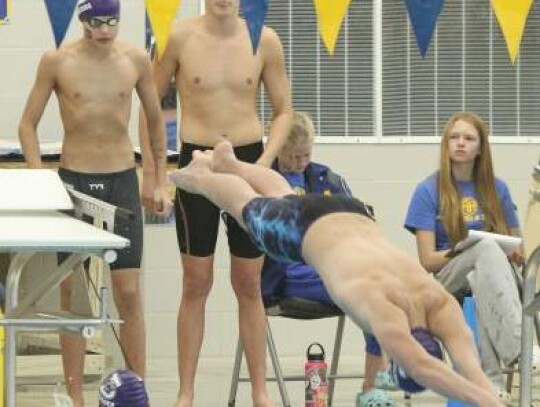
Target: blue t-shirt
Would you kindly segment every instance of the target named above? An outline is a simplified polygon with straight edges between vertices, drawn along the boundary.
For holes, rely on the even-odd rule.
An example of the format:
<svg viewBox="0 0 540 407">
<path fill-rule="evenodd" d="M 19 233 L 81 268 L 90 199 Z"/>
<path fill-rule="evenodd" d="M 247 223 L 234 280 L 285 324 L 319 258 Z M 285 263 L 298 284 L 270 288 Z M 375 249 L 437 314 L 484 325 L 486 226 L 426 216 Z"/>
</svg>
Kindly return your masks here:
<svg viewBox="0 0 540 407">
<path fill-rule="evenodd" d="M 297 195 L 301 196 L 306 195 L 306 183 L 305 174 L 302 172 L 285 172 L 282 174 Z"/>
<path fill-rule="evenodd" d="M 435 231 L 436 250 L 445 250 L 451 247 L 450 241 L 439 216 L 440 209 L 437 182 L 439 173 L 435 173 L 417 185 L 416 189 L 410 201 L 404 227 L 414 234 L 418 230 L 424 230 Z M 484 226 L 484 215 L 477 200 L 473 181 L 457 181 L 461 194 L 461 210 L 467 229 L 482 230 Z M 508 228 L 515 228 L 519 227 L 516 211 L 516 207 L 512 200 L 509 190 L 505 182 L 496 177 L 495 182 L 496 191 L 501 203 Z"/>
</svg>

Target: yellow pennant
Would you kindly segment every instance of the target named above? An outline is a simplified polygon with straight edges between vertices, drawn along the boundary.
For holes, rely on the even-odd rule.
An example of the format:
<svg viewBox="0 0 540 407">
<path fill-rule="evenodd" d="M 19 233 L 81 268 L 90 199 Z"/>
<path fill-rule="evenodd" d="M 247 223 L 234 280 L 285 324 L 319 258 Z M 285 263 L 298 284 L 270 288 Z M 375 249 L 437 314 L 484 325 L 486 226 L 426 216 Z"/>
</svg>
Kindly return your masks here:
<svg viewBox="0 0 540 407">
<path fill-rule="evenodd" d="M 496 16 L 506 41 L 508 50 L 512 63 L 514 64 L 518 54 L 521 41 L 527 19 L 533 0 L 492 0 L 492 5 Z"/>
<path fill-rule="evenodd" d="M 176 16 L 181 0 L 145 0 L 146 8 L 147 12 L 156 42 L 157 49 L 159 58 L 162 56 L 167 44 L 172 27 L 172 24 Z"/>
<path fill-rule="evenodd" d="M 331 55 L 333 55 L 335 46 L 343 20 L 348 10 L 351 0 L 314 0 L 318 22 L 318 26 L 323 42 Z"/>
</svg>

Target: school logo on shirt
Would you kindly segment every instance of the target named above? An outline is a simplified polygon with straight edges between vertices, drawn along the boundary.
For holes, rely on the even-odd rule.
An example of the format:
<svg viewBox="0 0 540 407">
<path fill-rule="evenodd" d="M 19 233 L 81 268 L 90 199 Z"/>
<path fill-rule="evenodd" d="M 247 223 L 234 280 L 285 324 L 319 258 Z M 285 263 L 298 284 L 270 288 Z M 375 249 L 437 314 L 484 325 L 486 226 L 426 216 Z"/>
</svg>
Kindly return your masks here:
<svg viewBox="0 0 540 407">
<path fill-rule="evenodd" d="M 474 221 L 483 220 L 483 214 L 479 213 L 479 206 L 477 200 L 473 197 L 463 197 L 461 201 L 461 207 L 463 218 L 465 223 L 469 223 Z"/>
<path fill-rule="evenodd" d="M 294 186 L 293 189 L 296 195 L 301 196 L 307 195 L 306 194 L 306 190 L 303 188 L 299 186 Z"/>
</svg>

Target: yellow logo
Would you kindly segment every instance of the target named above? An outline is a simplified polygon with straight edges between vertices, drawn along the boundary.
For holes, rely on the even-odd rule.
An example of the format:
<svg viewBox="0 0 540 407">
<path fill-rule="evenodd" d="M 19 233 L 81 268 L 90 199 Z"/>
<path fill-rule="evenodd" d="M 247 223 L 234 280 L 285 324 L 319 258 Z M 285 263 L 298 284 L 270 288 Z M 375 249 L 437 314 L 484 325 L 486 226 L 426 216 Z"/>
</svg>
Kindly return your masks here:
<svg viewBox="0 0 540 407">
<path fill-rule="evenodd" d="M 471 222 L 477 218 L 478 210 L 478 203 L 475 198 L 471 197 L 464 197 L 461 201 L 461 207 L 463 218 L 466 223 Z"/>
<path fill-rule="evenodd" d="M 305 189 L 301 187 L 295 186 L 293 189 L 296 195 L 301 196 L 307 195 Z"/>
</svg>

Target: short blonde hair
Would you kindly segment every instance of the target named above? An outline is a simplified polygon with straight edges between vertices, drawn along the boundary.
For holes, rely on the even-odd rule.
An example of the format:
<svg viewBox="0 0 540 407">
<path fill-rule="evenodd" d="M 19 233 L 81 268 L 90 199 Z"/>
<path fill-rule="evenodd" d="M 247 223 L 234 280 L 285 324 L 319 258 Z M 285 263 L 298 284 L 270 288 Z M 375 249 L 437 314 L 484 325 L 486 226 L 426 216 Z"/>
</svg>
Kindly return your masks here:
<svg viewBox="0 0 540 407">
<path fill-rule="evenodd" d="M 313 143 L 315 135 L 315 128 L 311 118 L 308 113 L 295 111 L 293 114 L 293 121 L 292 126 L 286 141 L 283 147 L 284 150 L 288 150 L 297 146 L 303 143 Z"/>
</svg>

